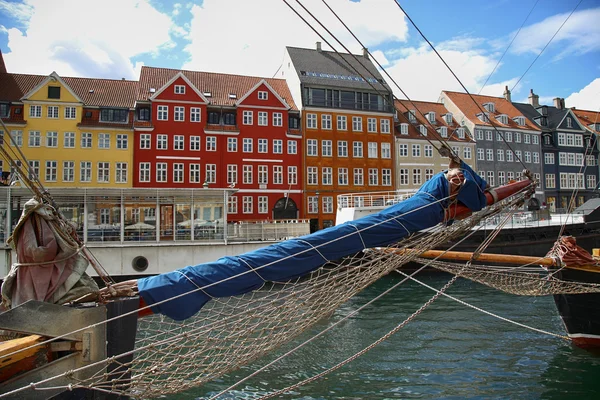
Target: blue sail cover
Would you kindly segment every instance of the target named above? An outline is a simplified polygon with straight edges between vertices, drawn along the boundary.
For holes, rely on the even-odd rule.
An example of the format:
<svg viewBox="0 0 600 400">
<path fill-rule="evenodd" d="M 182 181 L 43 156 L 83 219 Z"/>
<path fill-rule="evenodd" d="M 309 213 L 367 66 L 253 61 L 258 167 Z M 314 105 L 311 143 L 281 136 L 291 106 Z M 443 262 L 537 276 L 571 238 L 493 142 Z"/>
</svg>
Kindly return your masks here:
<svg viewBox="0 0 600 400">
<path fill-rule="evenodd" d="M 175 271 L 138 280 L 138 288 L 145 302 L 152 307 L 153 313 L 161 313 L 175 320 L 187 319 L 197 313 L 211 297 L 225 297 L 244 294 L 261 287 L 265 281 L 284 282 L 315 270 L 327 262 L 340 259 L 368 248 L 387 246 L 398 241 L 414 232 L 432 227 L 443 221 L 447 200 L 439 201 L 449 196 L 449 184 L 442 171 L 425 183 L 413 197 L 371 215 L 301 237 L 288 240 L 237 256 L 224 257 L 213 262 L 188 267 Z M 469 166 L 463 163 L 462 167 L 466 180 L 459 194 L 468 199 L 466 205 L 475 212 L 486 206 L 486 200 L 483 191 L 487 183 L 471 170 Z"/>
</svg>

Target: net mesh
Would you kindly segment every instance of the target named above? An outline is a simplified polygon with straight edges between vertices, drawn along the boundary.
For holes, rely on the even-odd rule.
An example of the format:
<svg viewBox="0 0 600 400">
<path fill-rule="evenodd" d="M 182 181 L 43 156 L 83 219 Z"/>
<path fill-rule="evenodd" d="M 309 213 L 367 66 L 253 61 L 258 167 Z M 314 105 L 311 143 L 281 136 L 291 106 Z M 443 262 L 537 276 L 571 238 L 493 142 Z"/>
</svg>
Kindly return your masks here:
<svg viewBox="0 0 600 400">
<path fill-rule="evenodd" d="M 282 283 L 266 282 L 261 289 L 241 296 L 213 299 L 194 317 L 180 323 L 163 316 L 156 315 L 139 320 L 135 351 L 84 367 L 95 372 L 92 377 L 75 381 L 73 370 L 61 376 L 71 376 L 71 385 L 65 389 L 80 387 L 138 398 L 151 398 L 184 391 L 215 379 L 255 360 L 294 338 L 321 319 L 330 315 L 337 307 L 381 277 L 417 258 L 420 252 L 467 234 L 483 219 L 522 204 L 525 193 L 505 200 L 450 226 L 442 224 L 428 231 L 414 234 L 391 248 L 366 250 L 338 261 L 331 261 L 308 275 L 293 281 Z M 434 262 L 435 267 L 512 293 L 523 294 L 549 294 L 556 290 L 570 290 L 568 285 L 542 278 L 537 274 L 526 274 L 501 271 L 490 272 L 470 266 L 465 273 L 465 265 Z M 57 387 L 57 383 L 50 379 L 27 386 L 31 388 Z M 132 354 L 134 360 L 126 362 L 122 361 Z M 114 372 L 106 373 L 109 366 Z"/>
</svg>

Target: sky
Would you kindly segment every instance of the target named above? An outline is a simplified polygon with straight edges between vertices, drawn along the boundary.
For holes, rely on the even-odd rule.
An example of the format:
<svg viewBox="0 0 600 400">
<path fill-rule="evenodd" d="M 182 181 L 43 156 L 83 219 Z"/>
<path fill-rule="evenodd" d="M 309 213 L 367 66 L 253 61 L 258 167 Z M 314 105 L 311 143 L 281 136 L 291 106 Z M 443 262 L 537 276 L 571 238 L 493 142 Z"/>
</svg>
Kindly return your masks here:
<svg viewBox="0 0 600 400">
<path fill-rule="evenodd" d="M 266 77 L 278 77 L 286 46 L 314 48 L 317 41 L 322 41 L 324 49 L 361 54 L 366 46 L 390 77 L 383 75 L 398 97 L 424 101 L 437 101 L 442 90 L 464 91 L 463 86 L 470 92 L 502 97 L 506 85 L 512 91 L 512 101 L 526 102 L 531 89 L 540 97 L 540 103 L 551 105 L 555 97 L 565 98 L 566 106 L 595 111 L 600 111 L 600 0 L 310 0 L 102 0 L 0 0 L 0 48 L 9 72 L 47 75 L 55 71 L 61 76 L 122 79 L 138 79 L 141 65 Z M 459 79 L 456 79 L 411 23 L 408 15 Z M 319 37 L 293 10 L 301 14 L 324 38 Z M 332 8 L 359 41 L 343 26 L 326 5 Z"/>
</svg>

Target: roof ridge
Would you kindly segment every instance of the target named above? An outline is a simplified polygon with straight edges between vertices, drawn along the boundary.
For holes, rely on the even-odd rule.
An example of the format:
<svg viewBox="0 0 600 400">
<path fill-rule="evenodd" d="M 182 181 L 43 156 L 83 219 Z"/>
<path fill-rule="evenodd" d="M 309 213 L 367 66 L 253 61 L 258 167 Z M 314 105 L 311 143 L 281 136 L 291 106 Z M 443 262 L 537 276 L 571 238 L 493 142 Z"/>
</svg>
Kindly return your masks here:
<svg viewBox="0 0 600 400">
<path fill-rule="evenodd" d="M 270 80 L 285 81 L 285 79 L 277 78 L 270 78 L 261 76 L 251 75 L 246 75 L 227 73 L 216 72 L 204 71 L 200 71 L 183 69 L 167 68 L 161 67 L 143 66 L 143 68 L 146 68 L 160 70 L 166 70 L 178 72 L 185 72 L 198 73 L 215 75 L 224 76 L 232 76 L 246 78 L 252 78 Z"/>
</svg>

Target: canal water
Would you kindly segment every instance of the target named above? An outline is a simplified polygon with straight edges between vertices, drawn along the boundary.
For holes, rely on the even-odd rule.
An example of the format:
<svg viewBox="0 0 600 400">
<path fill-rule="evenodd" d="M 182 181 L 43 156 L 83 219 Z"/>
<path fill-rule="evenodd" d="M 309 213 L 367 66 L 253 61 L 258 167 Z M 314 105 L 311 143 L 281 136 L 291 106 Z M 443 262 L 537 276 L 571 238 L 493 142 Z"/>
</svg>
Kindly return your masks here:
<svg viewBox="0 0 600 400">
<path fill-rule="evenodd" d="M 600 357 L 572 346 L 564 340 L 508 323 L 446 298 L 441 297 L 396 334 L 360 358 L 336 371 L 281 398 L 300 399 L 438 399 L 600 399 Z M 379 339 L 425 303 L 435 293 L 417 284 L 407 282 L 371 306 L 336 327 L 332 331 L 224 395 L 218 399 L 254 399 L 319 373 L 352 355 Z M 509 319 L 546 331 L 563 334 L 564 330 L 551 297 L 530 297 L 510 295 L 460 278 L 447 293 L 480 308 Z M 347 315 L 400 280 L 400 276 L 396 274 L 381 279 L 338 309 L 330 319 L 324 321 L 282 351 L 289 349 Z M 248 375 L 277 356 L 280 352 L 190 392 L 164 397 L 171 399 L 206 399 Z M 430 273 L 417 278 L 439 289 L 451 278 L 448 274 Z"/>
</svg>

